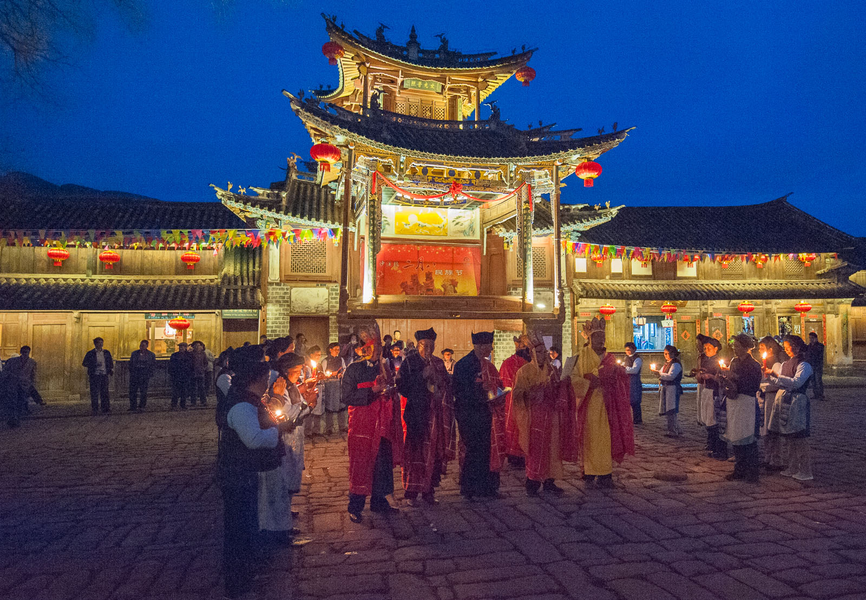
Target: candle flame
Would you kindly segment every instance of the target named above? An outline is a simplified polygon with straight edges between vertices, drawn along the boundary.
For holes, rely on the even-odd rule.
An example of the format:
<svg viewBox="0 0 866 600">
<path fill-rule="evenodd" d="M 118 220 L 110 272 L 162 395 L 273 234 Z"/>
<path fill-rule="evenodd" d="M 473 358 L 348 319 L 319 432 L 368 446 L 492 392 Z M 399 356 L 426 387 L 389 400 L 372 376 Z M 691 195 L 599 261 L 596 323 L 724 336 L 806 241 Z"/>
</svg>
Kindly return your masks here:
<svg viewBox="0 0 866 600">
<path fill-rule="evenodd" d="M 311 360 L 310 362 L 312 370 L 313 369 L 315 369 L 317 365 L 316 361 L 315 360 Z"/>
<path fill-rule="evenodd" d="M 767 359 L 768 355 L 767 351 L 766 353 L 765 351 L 762 356 L 763 359 Z"/>
<path fill-rule="evenodd" d="M 654 363 L 650 365 L 650 366 L 652 370 L 656 369 L 656 364 Z"/>
<path fill-rule="evenodd" d="M 326 376 L 330 376 L 331 375 L 331 371 L 326 371 L 325 374 Z"/>
<path fill-rule="evenodd" d="M 274 413 L 276 416 L 280 416 L 282 413 L 283 412 L 279 409 L 278 409 L 274 411 Z"/>
</svg>

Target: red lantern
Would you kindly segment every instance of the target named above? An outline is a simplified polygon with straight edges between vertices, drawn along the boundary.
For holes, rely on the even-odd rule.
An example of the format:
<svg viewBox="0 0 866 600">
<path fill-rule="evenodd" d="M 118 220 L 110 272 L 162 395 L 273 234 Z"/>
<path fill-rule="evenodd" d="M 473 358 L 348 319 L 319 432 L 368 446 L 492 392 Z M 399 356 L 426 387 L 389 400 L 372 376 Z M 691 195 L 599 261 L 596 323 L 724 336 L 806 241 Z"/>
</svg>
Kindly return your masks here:
<svg viewBox="0 0 866 600">
<path fill-rule="evenodd" d="M 584 180 L 584 187 L 593 187 L 594 183 L 594 179 L 600 175 L 602 171 L 602 166 L 593 161 L 586 161 L 579 164 L 575 167 L 575 174 L 580 178 Z"/>
<path fill-rule="evenodd" d="M 183 317 L 175 317 L 169 321 L 168 325 L 173 329 L 178 330 L 184 330 L 188 329 L 191 325 L 190 321 Z"/>
<path fill-rule="evenodd" d="M 599 312 L 604 316 L 606 320 L 610 320 L 611 316 L 616 313 L 616 307 L 608 303 L 607 303 L 599 307 Z"/>
<path fill-rule="evenodd" d="M 678 309 L 675 303 L 669 302 L 664 302 L 660 309 L 664 314 L 668 315 L 672 315 L 676 313 Z"/>
<path fill-rule="evenodd" d="M 322 52 L 329 60 L 329 65 L 333 66 L 337 64 L 337 59 L 342 58 L 345 53 L 344 48 L 338 43 L 334 41 L 328 41 L 322 47 Z"/>
<path fill-rule="evenodd" d="M 535 79 L 536 75 L 536 71 L 531 67 L 527 66 L 524 66 L 516 71 L 515 76 L 517 80 L 521 82 L 524 87 L 528 87 L 531 81 Z"/>
<path fill-rule="evenodd" d="M 808 313 L 812 309 L 812 305 L 805 301 L 801 301 L 794 306 L 795 311 L 799 313 Z"/>
<path fill-rule="evenodd" d="M 341 154 L 340 149 L 331 144 L 322 142 L 315 145 L 311 148 L 310 153 L 311 157 L 319 163 L 319 171 L 330 172 L 330 167 L 341 159 Z"/>
<path fill-rule="evenodd" d="M 817 259 L 817 255 L 813 253 L 800 253 L 798 256 L 799 260 L 803 263 L 805 267 L 810 267 L 812 263 Z"/>
<path fill-rule="evenodd" d="M 117 252 L 110 250 L 105 250 L 98 255 L 99 261 L 103 263 L 106 269 L 113 269 L 113 264 L 120 261 L 120 256 Z"/>
<path fill-rule="evenodd" d="M 200 255 L 195 252 L 190 251 L 185 253 L 181 256 L 181 261 L 187 264 L 187 269 L 194 269 L 195 265 L 201 260 Z"/>
<path fill-rule="evenodd" d="M 755 309 L 754 304 L 748 301 L 743 301 L 738 306 L 738 310 L 745 315 L 750 313 Z"/>
<path fill-rule="evenodd" d="M 602 266 L 604 262 L 605 258 L 603 254 L 598 253 L 596 254 L 592 254 L 590 258 L 597 266 Z"/>
<path fill-rule="evenodd" d="M 734 261 L 735 257 L 732 255 L 725 255 L 720 258 L 720 261 L 723 268 L 727 269 L 730 263 Z"/>
<path fill-rule="evenodd" d="M 68 251 L 62 248 L 55 248 L 48 249 L 47 256 L 55 262 L 53 262 L 54 266 L 62 266 L 63 261 L 68 259 L 70 255 Z"/>
<path fill-rule="evenodd" d="M 755 263 L 757 268 L 763 268 L 765 263 L 769 261 L 770 257 L 766 254 L 758 254 L 753 259 Z"/>
</svg>

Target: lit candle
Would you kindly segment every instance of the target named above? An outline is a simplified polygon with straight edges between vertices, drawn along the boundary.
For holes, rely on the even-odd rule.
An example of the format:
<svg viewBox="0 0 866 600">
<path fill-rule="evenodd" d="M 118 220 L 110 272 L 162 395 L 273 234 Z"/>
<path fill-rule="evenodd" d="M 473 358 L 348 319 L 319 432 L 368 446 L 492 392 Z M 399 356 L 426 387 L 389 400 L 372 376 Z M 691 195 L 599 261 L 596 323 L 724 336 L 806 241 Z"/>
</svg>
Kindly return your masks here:
<svg viewBox="0 0 866 600">
<path fill-rule="evenodd" d="M 719 361 L 719 365 L 724 368 L 726 365 L 725 366 L 725 361 L 720 359 Z"/>
<path fill-rule="evenodd" d="M 616 360 L 617 364 L 621 364 L 623 362 L 619 359 Z"/>
<path fill-rule="evenodd" d="M 650 365 L 650 369 L 654 371 L 655 369 L 656 371 L 656 365 L 657 364 L 653 363 Z"/>
<path fill-rule="evenodd" d="M 325 376 L 330 377 L 331 375 L 331 371 L 325 371 Z"/>
<path fill-rule="evenodd" d="M 310 363 L 311 369 L 315 370 L 317 366 L 317 364 L 315 360 L 311 360 Z"/>
<path fill-rule="evenodd" d="M 280 415 L 281 417 L 282 411 L 280 409 L 276 409 L 274 412 L 275 416 L 279 417 Z"/>
<path fill-rule="evenodd" d="M 763 360 L 763 367 L 766 368 L 767 364 L 767 360 L 768 354 L 767 352 L 763 352 L 762 356 Z"/>
</svg>

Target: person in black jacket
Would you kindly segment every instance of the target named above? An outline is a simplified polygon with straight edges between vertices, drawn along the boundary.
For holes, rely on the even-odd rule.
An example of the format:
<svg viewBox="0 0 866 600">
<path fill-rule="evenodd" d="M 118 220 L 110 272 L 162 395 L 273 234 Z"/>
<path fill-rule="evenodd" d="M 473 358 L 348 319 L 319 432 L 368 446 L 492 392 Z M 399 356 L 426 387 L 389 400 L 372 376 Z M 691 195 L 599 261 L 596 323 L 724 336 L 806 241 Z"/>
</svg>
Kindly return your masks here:
<svg viewBox="0 0 866 600">
<path fill-rule="evenodd" d="M 191 390 L 193 374 L 193 368 L 192 355 L 188 350 L 188 344 L 182 342 L 177 345 L 177 351 L 170 356 L 168 368 L 172 391 L 171 400 L 171 408 L 175 409 L 179 402 L 181 410 L 186 410 L 186 402 Z"/>
<path fill-rule="evenodd" d="M 113 362 L 111 353 L 103 348 L 104 342 L 103 338 L 98 337 L 93 340 L 94 348 L 87 352 L 82 363 L 83 367 L 87 368 L 90 390 L 92 414 L 96 415 L 100 408 L 102 413 L 110 413 L 109 378 L 113 373 Z"/>
<path fill-rule="evenodd" d="M 226 404 L 227 412 L 225 426 L 221 429 L 218 458 L 218 476 L 224 502 L 224 526 L 223 571 L 226 592 L 229 598 L 236 598 L 251 590 L 256 564 L 254 560 L 258 533 L 258 473 L 277 468 L 280 464 L 283 447 L 279 442 L 280 434 L 294 427 L 292 422 L 286 421 L 276 425 L 261 400 L 268 388 L 270 368 L 265 362 L 245 364 L 235 373 Z"/>
<path fill-rule="evenodd" d="M 149 343 L 147 339 L 140 342 L 139 350 L 132 352 L 129 364 L 129 398 L 130 404 L 129 411 L 144 411 L 146 406 L 149 381 L 156 367 L 156 359 L 155 354 L 148 349 Z"/>
</svg>

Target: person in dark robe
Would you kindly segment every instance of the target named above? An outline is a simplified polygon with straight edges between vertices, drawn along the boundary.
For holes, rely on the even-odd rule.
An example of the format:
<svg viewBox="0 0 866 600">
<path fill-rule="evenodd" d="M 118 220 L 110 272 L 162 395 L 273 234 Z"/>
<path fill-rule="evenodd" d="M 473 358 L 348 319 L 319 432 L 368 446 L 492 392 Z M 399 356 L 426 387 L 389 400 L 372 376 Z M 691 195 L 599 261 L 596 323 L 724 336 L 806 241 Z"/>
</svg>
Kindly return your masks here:
<svg viewBox="0 0 866 600">
<path fill-rule="evenodd" d="M 499 482 L 499 473 L 491 470 L 490 464 L 492 416 L 489 404 L 489 393 L 485 388 L 483 371 L 493 346 L 493 332 L 488 332 L 472 333 L 473 352 L 462 358 L 455 366 L 453 378 L 454 400 L 455 412 L 461 440 L 465 447 L 465 456 L 461 467 L 460 480 L 461 494 L 471 501 L 476 497 L 498 497 Z"/>
<path fill-rule="evenodd" d="M 434 355 L 436 334 L 433 328 L 416 332 L 417 349 L 409 352 L 403 361 L 396 379 L 397 388 L 402 397 L 404 437 L 404 454 L 402 474 L 405 498 L 411 505 L 415 505 L 419 492 L 425 504 L 435 504 L 434 492 L 446 470 L 447 462 L 454 457 L 453 397 L 450 378 L 445 368 L 443 360 Z"/>
<path fill-rule="evenodd" d="M 623 363 L 629 382 L 629 398 L 633 416 L 633 424 L 642 424 L 642 383 L 641 379 L 642 363 L 642 359 L 637 352 L 636 345 L 632 342 L 625 343 L 625 352 L 626 356 Z"/>
<path fill-rule="evenodd" d="M 810 384 L 813 389 L 814 399 L 821 401 L 825 400 L 824 396 L 823 369 L 824 365 L 825 345 L 818 340 L 818 336 L 816 332 L 812 331 L 808 335 L 809 342 L 807 347 L 806 358 L 812 368 L 813 372 Z"/>
<path fill-rule="evenodd" d="M 349 495 L 348 512 L 353 522 L 361 522 L 367 496 L 371 496 L 370 511 L 389 515 L 399 511 L 390 505 L 386 497 L 394 492 L 393 475 L 394 460 L 393 445 L 400 443 L 400 437 L 395 430 L 400 421 L 395 416 L 395 388 L 391 372 L 382 356 L 382 347 L 377 324 L 373 324 L 361 330 L 361 358 L 347 367 L 342 380 L 342 401 L 349 407 L 347 447 L 349 458 Z"/>
</svg>

